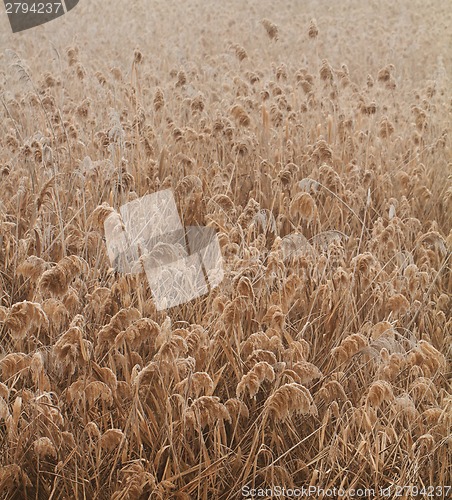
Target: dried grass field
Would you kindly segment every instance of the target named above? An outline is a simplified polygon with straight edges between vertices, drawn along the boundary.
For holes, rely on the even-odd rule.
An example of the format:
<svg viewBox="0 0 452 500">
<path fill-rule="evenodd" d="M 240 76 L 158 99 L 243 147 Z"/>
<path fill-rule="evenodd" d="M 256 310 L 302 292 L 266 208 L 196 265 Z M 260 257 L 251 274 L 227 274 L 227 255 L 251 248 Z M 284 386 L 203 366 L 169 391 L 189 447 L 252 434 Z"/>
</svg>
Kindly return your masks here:
<svg viewBox="0 0 452 500">
<path fill-rule="evenodd" d="M 145 0 L 100 2 L 82 0 L 72 12 L 44 26 L 12 35 L 4 10 L 0 19 L 0 499 L 188 499 L 223 500 L 247 497 L 273 498 L 277 489 L 287 488 L 281 499 L 304 487 L 316 488 L 310 498 L 327 498 L 325 490 L 344 489 L 341 498 L 385 498 L 423 498 L 452 498 L 452 272 L 452 162 L 450 127 L 452 120 L 452 13 L 450 2 L 433 0 L 254 1 Z M 223 252 L 224 280 L 208 294 L 163 312 L 156 309 L 145 274 L 119 274 L 108 259 L 104 230 L 105 217 L 126 203 L 162 189 L 172 188 L 184 224 L 215 228 Z"/>
</svg>

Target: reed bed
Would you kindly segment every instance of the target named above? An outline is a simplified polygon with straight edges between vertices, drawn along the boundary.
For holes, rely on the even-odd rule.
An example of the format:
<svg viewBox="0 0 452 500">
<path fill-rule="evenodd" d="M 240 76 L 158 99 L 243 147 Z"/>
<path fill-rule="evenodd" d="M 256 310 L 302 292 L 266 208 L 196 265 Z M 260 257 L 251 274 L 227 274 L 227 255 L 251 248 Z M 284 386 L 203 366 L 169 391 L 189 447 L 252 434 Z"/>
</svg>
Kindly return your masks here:
<svg viewBox="0 0 452 500">
<path fill-rule="evenodd" d="M 452 204 L 450 121 L 452 108 L 451 12 L 446 2 L 289 1 L 170 2 L 159 0 L 148 2 L 85 2 L 59 20 L 16 36 L 1 30 L 0 81 L 0 497 L 7 499 L 242 499 L 245 488 L 373 489 L 417 486 L 415 498 L 428 498 L 428 486 L 444 487 L 435 498 L 451 498 L 452 456 L 451 286 Z M 145 274 L 118 274 L 108 259 L 104 230 L 105 217 L 126 203 L 167 187 L 173 189 L 184 224 L 213 227 L 221 244 L 225 274 L 222 283 L 209 294 L 163 312 L 156 310 Z"/>
</svg>

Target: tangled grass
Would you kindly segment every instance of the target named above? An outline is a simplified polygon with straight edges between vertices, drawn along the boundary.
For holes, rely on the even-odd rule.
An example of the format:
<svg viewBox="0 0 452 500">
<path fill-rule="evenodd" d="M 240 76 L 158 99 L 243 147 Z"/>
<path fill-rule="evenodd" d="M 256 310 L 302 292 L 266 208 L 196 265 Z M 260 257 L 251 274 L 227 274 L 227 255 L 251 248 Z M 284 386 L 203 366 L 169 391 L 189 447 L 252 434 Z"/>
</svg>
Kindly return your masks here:
<svg viewBox="0 0 452 500">
<path fill-rule="evenodd" d="M 380 488 L 399 485 L 447 486 L 452 478 L 451 299 L 452 204 L 450 123 L 451 97 L 450 11 L 446 2 L 292 1 L 279 7 L 273 1 L 155 2 L 110 2 L 100 25 L 101 2 L 80 5 L 69 15 L 32 31 L 10 36 L 2 28 L 0 62 L 0 496 L 6 499 L 241 499 L 241 487 Z M 206 225 L 216 229 L 224 256 L 225 279 L 212 293 L 162 313 L 156 311 L 145 275 L 121 275 L 111 268 L 103 238 L 103 220 L 122 204 L 163 188 L 173 188 L 185 224 Z M 445 490 L 436 498 L 449 498 Z"/>
</svg>

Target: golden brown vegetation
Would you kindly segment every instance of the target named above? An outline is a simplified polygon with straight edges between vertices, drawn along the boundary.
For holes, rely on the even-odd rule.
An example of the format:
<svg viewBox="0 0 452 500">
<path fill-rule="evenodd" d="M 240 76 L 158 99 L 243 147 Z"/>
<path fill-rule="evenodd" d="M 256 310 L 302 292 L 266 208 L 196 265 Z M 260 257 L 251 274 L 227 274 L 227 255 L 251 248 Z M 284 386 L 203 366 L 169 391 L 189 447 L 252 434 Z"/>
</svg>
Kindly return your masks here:
<svg viewBox="0 0 452 500">
<path fill-rule="evenodd" d="M 0 496 L 9 499 L 145 499 L 240 499 L 242 486 L 262 487 L 379 488 L 394 485 L 438 486 L 452 483 L 451 292 L 452 203 L 450 122 L 452 99 L 450 36 L 451 12 L 446 2 L 292 1 L 169 2 L 160 0 L 149 2 L 82 2 L 71 14 L 34 30 L 11 36 L 2 24 L 0 65 Z M 103 238 L 103 221 L 124 203 L 169 186 L 174 189 L 185 224 L 209 225 L 217 231 L 224 256 L 225 280 L 211 294 L 160 314 L 156 311 L 145 275 L 121 275 L 111 268 Z"/>
</svg>

